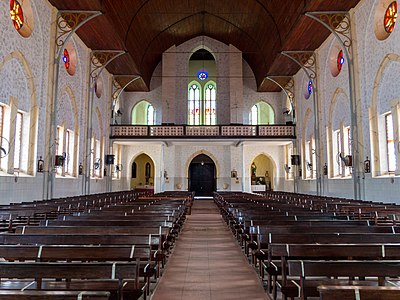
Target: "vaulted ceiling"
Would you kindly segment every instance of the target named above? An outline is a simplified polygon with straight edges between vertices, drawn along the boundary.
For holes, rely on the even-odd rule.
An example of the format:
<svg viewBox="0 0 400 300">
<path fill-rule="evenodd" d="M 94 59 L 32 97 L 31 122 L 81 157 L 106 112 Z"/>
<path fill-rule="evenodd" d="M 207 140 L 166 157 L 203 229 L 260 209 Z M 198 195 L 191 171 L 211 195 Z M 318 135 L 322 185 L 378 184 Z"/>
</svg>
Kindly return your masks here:
<svg viewBox="0 0 400 300">
<path fill-rule="evenodd" d="M 329 35 L 329 31 L 319 24 L 304 15 L 307 11 L 347 11 L 357 4 L 359 0 L 166 0 L 81 0 L 77 1 L 49 0 L 58 10 L 99 10 L 104 14 L 92 20 L 78 30 L 78 34 L 85 44 L 93 50 L 124 50 L 128 52 L 107 66 L 108 71 L 114 74 L 139 74 L 142 78 L 129 85 L 129 91 L 149 91 L 151 75 L 162 58 L 162 53 L 172 46 L 180 44 L 198 36 L 208 36 L 224 43 L 233 45 L 243 52 L 243 57 L 250 66 L 255 75 L 259 91 L 279 91 L 276 85 L 264 79 L 268 75 L 278 75 L 282 76 L 293 75 L 298 71 L 299 67 L 281 54 L 281 51 L 300 50 L 316 50 Z"/>
</svg>

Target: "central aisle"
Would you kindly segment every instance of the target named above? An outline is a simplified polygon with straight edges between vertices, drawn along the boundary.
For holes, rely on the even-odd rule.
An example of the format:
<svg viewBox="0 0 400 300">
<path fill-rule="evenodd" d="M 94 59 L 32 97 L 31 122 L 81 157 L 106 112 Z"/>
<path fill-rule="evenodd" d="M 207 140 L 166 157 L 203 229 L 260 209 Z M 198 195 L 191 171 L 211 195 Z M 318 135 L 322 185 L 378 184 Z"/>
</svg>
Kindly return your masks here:
<svg viewBox="0 0 400 300">
<path fill-rule="evenodd" d="M 216 206 L 212 200 L 195 200 L 192 209 L 192 215 L 188 215 L 183 229 L 175 246 L 173 253 L 169 259 L 166 269 L 153 295 L 152 300 L 171 300 L 186 299 L 205 300 L 209 299 L 218 300 L 269 299 L 263 289 L 260 281 L 254 269 L 250 266 L 233 236 L 223 221 Z"/>
</svg>

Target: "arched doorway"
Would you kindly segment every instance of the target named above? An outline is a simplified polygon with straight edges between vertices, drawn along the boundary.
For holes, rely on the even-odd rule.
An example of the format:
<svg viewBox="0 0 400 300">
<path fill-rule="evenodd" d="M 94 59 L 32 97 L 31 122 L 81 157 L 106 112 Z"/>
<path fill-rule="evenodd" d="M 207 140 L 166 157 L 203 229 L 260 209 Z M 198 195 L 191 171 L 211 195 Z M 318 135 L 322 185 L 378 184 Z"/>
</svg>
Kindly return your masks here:
<svg viewBox="0 0 400 300">
<path fill-rule="evenodd" d="M 131 188 L 136 189 L 144 189 L 142 188 L 153 189 L 154 187 L 154 181 L 155 175 L 154 177 L 155 172 L 154 163 L 150 157 L 146 154 L 140 154 L 132 163 L 130 172 L 131 178 Z"/>
<path fill-rule="evenodd" d="M 250 167 L 251 183 L 251 190 L 255 192 L 258 191 L 272 190 L 274 185 L 273 179 L 274 177 L 274 165 L 272 160 L 264 154 L 260 154 L 253 160 Z"/>
<path fill-rule="evenodd" d="M 194 191 L 196 196 L 212 196 L 213 192 L 216 191 L 216 175 L 215 177 L 216 169 L 215 164 L 213 160 L 208 156 L 204 154 L 200 154 L 194 158 L 191 162 L 189 166 L 189 191 Z"/>
</svg>

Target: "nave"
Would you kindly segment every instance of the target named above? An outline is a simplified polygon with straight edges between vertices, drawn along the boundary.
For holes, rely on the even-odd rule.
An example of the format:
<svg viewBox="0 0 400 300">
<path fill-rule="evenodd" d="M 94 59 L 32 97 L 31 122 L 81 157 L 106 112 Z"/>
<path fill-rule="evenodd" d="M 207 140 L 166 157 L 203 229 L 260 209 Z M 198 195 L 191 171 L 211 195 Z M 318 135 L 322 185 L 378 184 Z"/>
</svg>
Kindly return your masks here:
<svg viewBox="0 0 400 300">
<path fill-rule="evenodd" d="M 222 218 L 213 200 L 204 200 L 196 199 L 193 204 L 192 214 L 188 216 L 181 234 L 177 242 L 164 273 L 151 300 L 168 300 L 177 299 L 196 300 L 213 300 L 268 299 L 262 287 L 261 282 L 253 268 L 249 264 Z"/>
<path fill-rule="evenodd" d="M 347 300 L 400 300 L 400 207 L 395 204 L 360 201 L 350 199 L 281 192 L 267 192 L 262 194 L 215 192 L 212 200 L 194 199 L 194 193 L 173 191 L 151 195 L 130 191 L 118 192 L 13 204 L 0 206 L 1 225 L 0 242 L 0 295 L 2 300 L 33 299 L 104 299 L 115 300 L 130 299 L 137 300 L 200 299 Z"/>
</svg>

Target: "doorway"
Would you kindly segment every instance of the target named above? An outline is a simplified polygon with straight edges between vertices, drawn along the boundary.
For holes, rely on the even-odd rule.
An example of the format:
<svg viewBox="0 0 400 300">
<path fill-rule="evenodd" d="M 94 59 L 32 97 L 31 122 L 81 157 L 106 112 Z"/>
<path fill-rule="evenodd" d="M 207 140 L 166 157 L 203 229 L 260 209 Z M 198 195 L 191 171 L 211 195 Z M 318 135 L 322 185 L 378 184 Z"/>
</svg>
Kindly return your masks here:
<svg viewBox="0 0 400 300">
<path fill-rule="evenodd" d="M 194 191 L 196 196 L 212 196 L 214 191 L 216 191 L 216 178 L 215 173 L 216 169 L 214 161 L 208 156 L 204 154 L 200 154 L 193 159 L 190 164 L 189 169 L 189 191 Z"/>
</svg>

